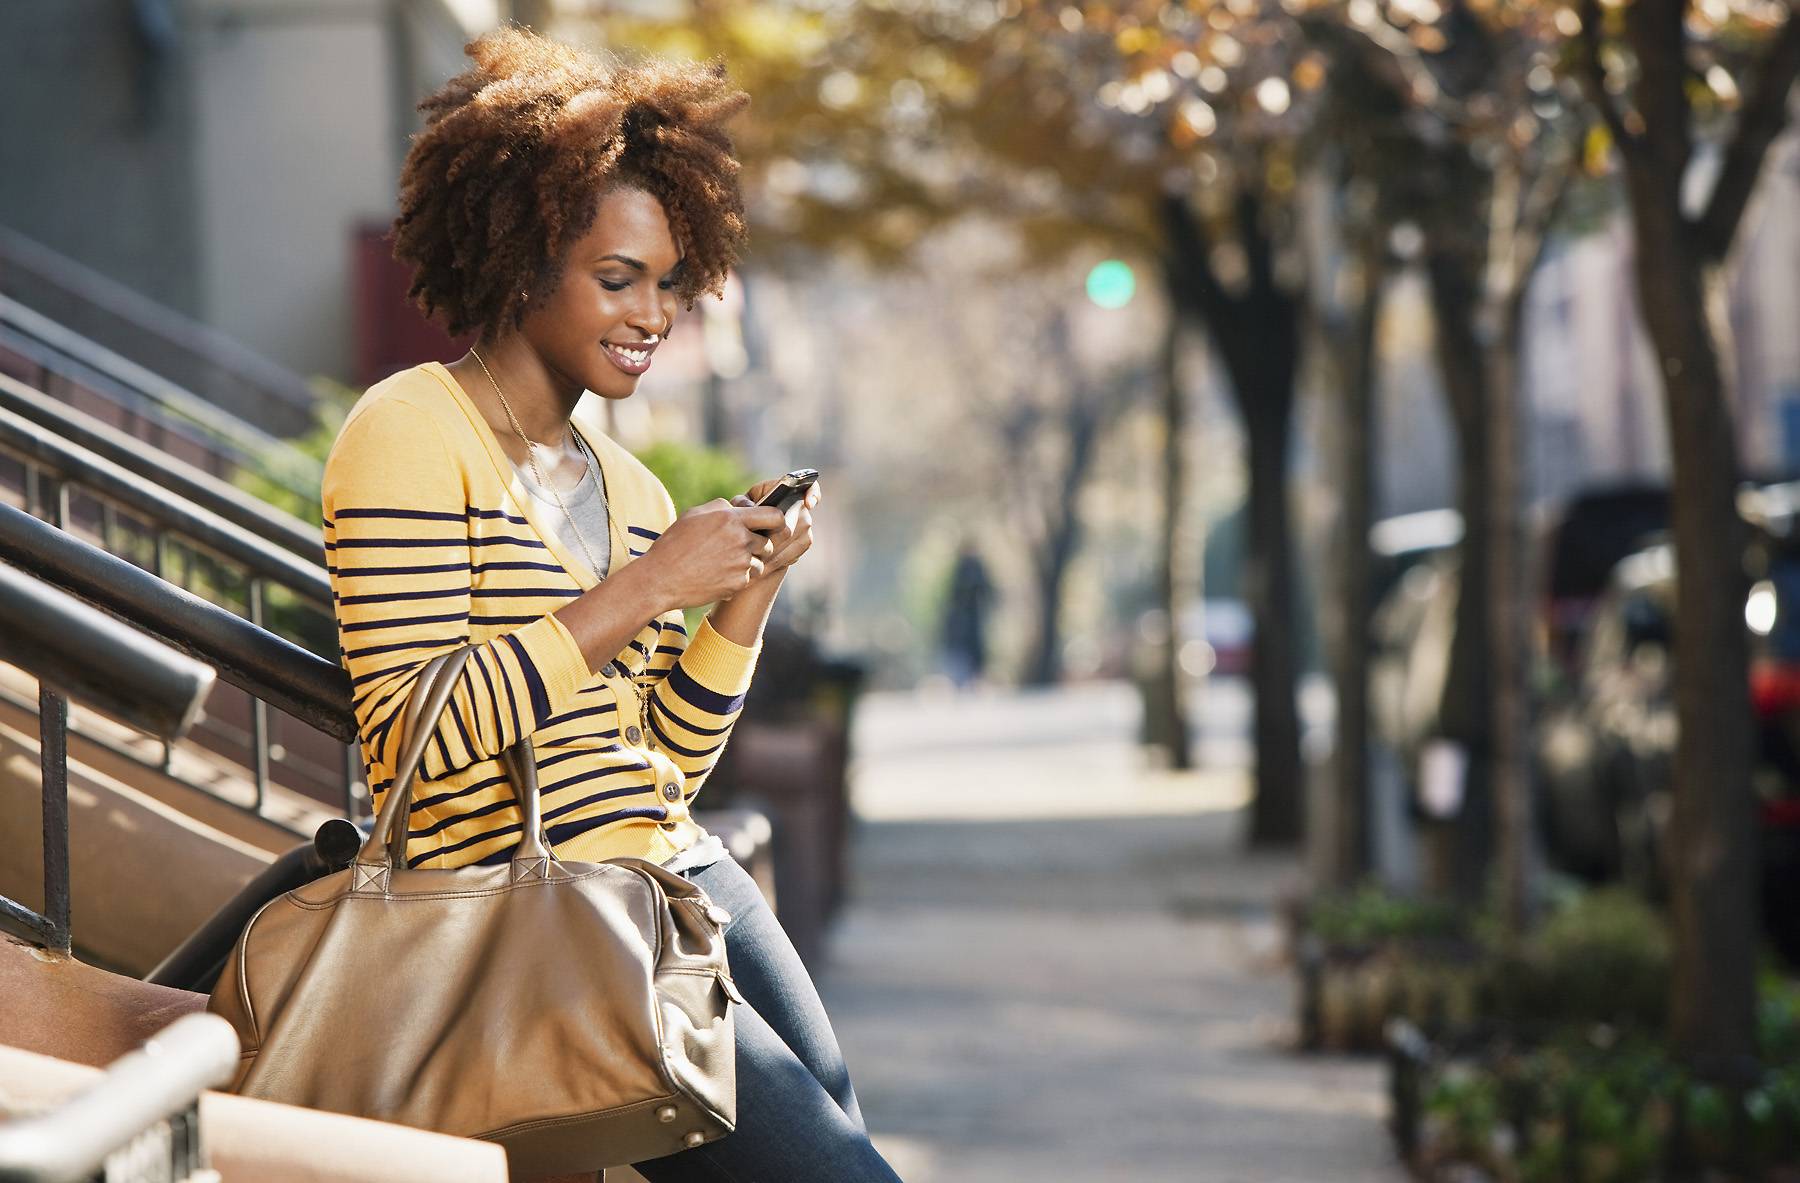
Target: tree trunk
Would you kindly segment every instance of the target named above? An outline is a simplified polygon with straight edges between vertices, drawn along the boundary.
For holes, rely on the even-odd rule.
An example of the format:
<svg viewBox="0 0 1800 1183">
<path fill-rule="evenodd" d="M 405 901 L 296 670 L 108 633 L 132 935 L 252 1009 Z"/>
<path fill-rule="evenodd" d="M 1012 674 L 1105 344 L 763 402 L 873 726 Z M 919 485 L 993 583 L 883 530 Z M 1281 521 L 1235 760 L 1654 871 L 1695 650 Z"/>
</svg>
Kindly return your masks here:
<svg viewBox="0 0 1800 1183">
<path fill-rule="evenodd" d="M 1048 686 L 1058 683 L 1062 673 L 1060 609 L 1068 566 L 1081 545 L 1079 499 L 1103 431 L 1101 411 L 1094 399 L 1085 393 L 1077 393 L 1066 421 L 1067 449 L 1063 468 L 1056 483 L 1060 503 L 1051 517 L 1048 534 L 1035 556 L 1034 569 L 1038 579 L 1040 613 L 1036 638 L 1025 679 L 1027 685 Z"/>
<path fill-rule="evenodd" d="M 1337 579 L 1334 677 L 1337 701 L 1333 774 L 1337 813 L 1331 878 L 1338 886 L 1350 886 L 1368 872 L 1372 858 L 1369 811 L 1369 664 L 1371 648 L 1372 574 L 1369 535 L 1373 522 L 1373 480 L 1376 431 L 1376 372 L 1375 339 L 1386 269 L 1383 231 L 1366 233 L 1356 247 L 1363 286 L 1340 352 L 1343 379 L 1339 433 L 1339 473 L 1340 507 L 1336 544 Z"/>
<path fill-rule="evenodd" d="M 1166 638 L 1155 658 L 1146 701 L 1146 732 L 1151 741 L 1167 749 L 1170 768 L 1187 770 L 1193 766 L 1186 717 L 1185 701 L 1179 665 L 1180 559 L 1180 523 L 1184 486 L 1185 403 L 1177 365 L 1179 322 L 1172 315 L 1166 327 L 1162 351 L 1160 380 L 1163 396 L 1164 444 L 1162 461 L 1163 511 L 1158 551 L 1158 605 L 1167 622 Z"/>
<path fill-rule="evenodd" d="M 1248 525 L 1244 577 L 1245 593 L 1255 624 L 1251 658 L 1251 678 L 1256 706 L 1254 723 L 1257 789 L 1253 803 L 1249 839 L 1252 847 L 1286 847 L 1298 844 L 1303 832 L 1303 782 L 1296 692 L 1297 662 L 1294 564 L 1290 544 L 1291 514 L 1287 478 L 1287 456 L 1291 432 L 1292 387 L 1265 386 L 1273 375 L 1266 368 L 1255 374 L 1233 372 L 1233 385 L 1239 391 L 1249 455 Z"/>
<path fill-rule="evenodd" d="M 1452 413 L 1458 460 L 1457 502 L 1464 526 L 1458 553 L 1457 603 L 1449 666 L 1435 735 L 1462 744 L 1468 757 L 1461 805 L 1450 819 L 1426 824 L 1427 880 L 1432 888 L 1469 903 L 1480 899 L 1491 848 L 1490 799 L 1488 791 L 1492 673 L 1490 643 L 1491 535 L 1489 447 L 1485 435 L 1491 415 L 1489 380 L 1481 344 L 1473 328 L 1480 305 L 1481 258 L 1430 240 L 1427 268 L 1435 325 L 1434 348 Z"/>
<path fill-rule="evenodd" d="M 1180 197 L 1168 198 L 1162 206 L 1170 244 L 1163 271 L 1173 307 L 1204 326 L 1223 364 L 1246 439 L 1249 456 L 1248 529 L 1244 585 L 1254 624 L 1251 661 L 1254 702 L 1255 787 L 1248 840 L 1255 847 L 1296 846 L 1303 832 L 1303 783 L 1299 749 L 1292 530 L 1286 483 L 1294 388 L 1301 353 L 1299 300 L 1276 282 L 1272 242 L 1260 218 L 1260 194 L 1240 189 L 1236 202 L 1237 234 L 1249 263 L 1247 282 L 1242 292 L 1227 292 L 1213 269 L 1208 229 Z"/>
<path fill-rule="evenodd" d="M 1487 625 L 1492 682 L 1490 764 L 1486 781 L 1491 790 L 1495 865 L 1498 880 L 1501 929 L 1506 941 L 1516 944 L 1525 934 L 1530 904 L 1531 804 L 1528 751 L 1531 596 L 1527 579 L 1522 436 L 1528 415 L 1518 377 L 1526 278 L 1519 281 L 1519 290 L 1505 294 L 1500 329 L 1485 356 L 1491 405 L 1488 433 L 1490 494 L 1489 578 L 1491 611 Z"/>
<path fill-rule="evenodd" d="M 1638 299 L 1661 369 L 1672 469 L 1672 506 L 1677 575 L 1674 667 L 1679 735 L 1674 764 L 1674 808 L 1668 829 L 1676 955 L 1671 1014 L 1671 1037 L 1690 1066 L 1712 1079 L 1741 1083 L 1755 1072 L 1755 967 L 1758 939 L 1753 798 L 1750 785 L 1753 744 L 1744 607 L 1748 589 L 1744 565 L 1745 526 L 1736 509 L 1738 462 L 1717 337 L 1708 317 L 1709 279 L 1679 207 L 1675 182 L 1638 171 L 1631 182 Z"/>
</svg>

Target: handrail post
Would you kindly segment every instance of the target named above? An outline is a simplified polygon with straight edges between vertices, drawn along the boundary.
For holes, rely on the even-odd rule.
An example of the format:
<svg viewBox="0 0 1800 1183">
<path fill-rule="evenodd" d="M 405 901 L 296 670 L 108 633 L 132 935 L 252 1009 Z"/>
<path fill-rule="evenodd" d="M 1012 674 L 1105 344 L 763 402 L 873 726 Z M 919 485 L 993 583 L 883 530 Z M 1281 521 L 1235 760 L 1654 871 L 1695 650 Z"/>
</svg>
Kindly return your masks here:
<svg viewBox="0 0 1800 1183">
<path fill-rule="evenodd" d="M 71 952 L 70 847 L 67 777 L 67 700 L 62 693 L 40 680 L 39 701 L 42 837 L 45 917 L 49 922 L 49 931 L 44 934 L 48 948 L 65 956 Z"/>
<path fill-rule="evenodd" d="M 260 816 L 264 813 L 269 777 L 269 727 L 268 704 L 259 696 L 251 695 L 251 742 L 253 769 L 255 812 Z M 261 577 L 253 576 L 248 580 L 248 605 L 250 622 L 260 628 L 265 626 L 263 581 Z"/>
</svg>

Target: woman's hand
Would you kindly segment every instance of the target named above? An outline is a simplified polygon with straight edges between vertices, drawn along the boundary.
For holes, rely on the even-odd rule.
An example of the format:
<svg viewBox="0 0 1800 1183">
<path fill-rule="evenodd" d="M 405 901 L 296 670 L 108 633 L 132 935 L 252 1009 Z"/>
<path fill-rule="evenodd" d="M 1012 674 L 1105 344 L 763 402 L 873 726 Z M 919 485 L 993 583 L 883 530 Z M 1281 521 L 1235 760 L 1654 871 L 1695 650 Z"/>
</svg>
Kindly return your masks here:
<svg viewBox="0 0 1800 1183">
<path fill-rule="evenodd" d="M 765 558 L 761 572 L 750 584 L 771 580 L 779 582 L 782 573 L 810 549 L 813 538 L 813 523 L 812 510 L 822 498 L 822 484 L 816 480 L 806 492 L 792 531 L 786 527 L 785 518 L 781 518 L 770 536 L 772 552 Z M 780 483 L 778 478 L 757 483 L 746 493 L 732 498 L 731 505 L 739 507 L 751 507 Z"/>
<path fill-rule="evenodd" d="M 786 525 L 782 513 L 773 507 L 739 506 L 717 497 L 683 512 L 637 561 L 651 563 L 661 596 L 671 607 L 686 608 L 719 602 L 746 588 L 760 576 L 778 548 L 758 531 L 779 531 Z"/>
</svg>

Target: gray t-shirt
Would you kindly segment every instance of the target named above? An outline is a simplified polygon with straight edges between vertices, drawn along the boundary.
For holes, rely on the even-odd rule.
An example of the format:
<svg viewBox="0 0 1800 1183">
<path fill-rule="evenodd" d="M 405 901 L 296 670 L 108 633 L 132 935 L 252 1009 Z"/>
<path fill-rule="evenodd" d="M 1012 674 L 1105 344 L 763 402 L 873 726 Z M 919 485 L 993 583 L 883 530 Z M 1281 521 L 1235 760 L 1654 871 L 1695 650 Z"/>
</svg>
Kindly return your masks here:
<svg viewBox="0 0 1800 1183">
<path fill-rule="evenodd" d="M 574 561 L 586 568 L 586 557 L 588 553 L 608 571 L 611 565 L 609 518 L 605 494 L 590 467 L 574 490 L 561 491 L 561 504 L 569 510 L 566 517 L 559 506 L 556 493 L 538 483 L 529 464 L 522 466 L 515 462 L 513 466 L 530 495 L 542 504 L 558 540 Z M 605 572 L 588 571 L 589 578 L 597 581 Z M 574 531 L 576 527 L 580 530 L 579 540 Z M 572 528 L 569 518 L 575 519 Z"/>
</svg>

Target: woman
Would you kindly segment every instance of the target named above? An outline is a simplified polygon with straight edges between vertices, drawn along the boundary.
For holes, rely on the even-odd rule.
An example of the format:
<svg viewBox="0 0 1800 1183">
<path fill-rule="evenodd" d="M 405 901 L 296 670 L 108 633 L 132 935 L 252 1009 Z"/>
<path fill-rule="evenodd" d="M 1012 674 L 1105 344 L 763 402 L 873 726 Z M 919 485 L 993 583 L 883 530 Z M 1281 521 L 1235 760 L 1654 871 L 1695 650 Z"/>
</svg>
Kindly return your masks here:
<svg viewBox="0 0 1800 1183">
<path fill-rule="evenodd" d="M 405 161 L 394 255 L 416 269 L 410 295 L 454 334 L 479 331 L 465 358 L 403 370 L 369 389 L 350 412 L 325 467 L 325 545 L 365 758 L 377 798 L 391 782 L 404 706 L 424 664 L 464 643 L 474 648 L 427 746 L 409 820 L 408 863 L 435 868 L 506 861 L 519 836 L 520 818 L 497 757 L 524 734 L 533 737 L 550 843 L 564 860 L 646 857 L 690 877 L 732 915 L 725 938 L 731 970 L 749 1003 L 737 1009 L 738 1129 L 724 1139 L 638 1166 L 648 1180 L 896 1180 L 869 1141 L 835 1037 L 812 982 L 752 880 L 692 818 L 689 806 L 731 732 L 760 651 L 763 627 L 787 569 L 811 548 L 815 484 L 791 530 L 778 510 L 753 505 L 774 481 L 678 515 L 659 480 L 601 430 L 597 399 L 628 399 L 685 305 L 720 287 L 743 242 L 742 204 L 725 120 L 748 103 L 716 67 L 656 61 L 627 68 L 510 27 L 469 44 L 474 65 L 421 105 L 429 120 Z M 716 605 L 689 638 L 683 608 Z"/>
</svg>

